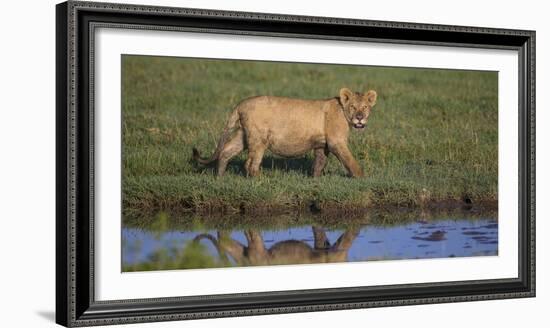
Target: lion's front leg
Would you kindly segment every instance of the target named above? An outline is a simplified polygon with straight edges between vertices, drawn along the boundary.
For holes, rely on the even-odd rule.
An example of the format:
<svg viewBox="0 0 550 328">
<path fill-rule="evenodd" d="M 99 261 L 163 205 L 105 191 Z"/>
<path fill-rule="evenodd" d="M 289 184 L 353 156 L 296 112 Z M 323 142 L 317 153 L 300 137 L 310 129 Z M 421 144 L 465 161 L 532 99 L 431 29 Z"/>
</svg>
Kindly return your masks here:
<svg viewBox="0 0 550 328">
<path fill-rule="evenodd" d="M 329 147 L 329 149 L 339 160 L 344 166 L 348 172 L 350 176 L 355 177 L 363 177 L 363 170 L 353 156 L 351 152 L 346 144 L 338 144 L 333 146 Z"/>
<path fill-rule="evenodd" d="M 330 248 L 330 242 L 329 242 L 324 229 L 320 227 L 316 226 L 312 226 L 312 229 L 314 237 L 314 249 L 317 250 L 325 250 L 329 248 Z"/>
<path fill-rule="evenodd" d="M 319 148 L 314 150 L 313 172 L 313 177 L 320 177 L 327 163 L 327 153 L 326 153 L 324 148 Z"/>
</svg>

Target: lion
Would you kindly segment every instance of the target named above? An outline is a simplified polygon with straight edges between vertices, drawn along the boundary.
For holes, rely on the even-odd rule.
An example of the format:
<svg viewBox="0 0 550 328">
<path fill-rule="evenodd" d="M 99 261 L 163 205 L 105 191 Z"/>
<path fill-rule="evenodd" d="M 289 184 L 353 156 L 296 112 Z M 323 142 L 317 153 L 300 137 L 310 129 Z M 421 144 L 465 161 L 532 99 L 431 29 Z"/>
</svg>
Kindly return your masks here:
<svg viewBox="0 0 550 328">
<path fill-rule="evenodd" d="M 210 234 L 199 234 L 194 238 L 194 242 L 199 242 L 203 239 L 207 239 L 214 245 L 218 252 L 221 259 L 225 262 L 229 262 L 229 256 L 238 266 L 263 265 L 288 264 L 324 263 L 345 262 L 347 259 L 349 250 L 358 236 L 360 231 L 359 227 L 350 228 L 344 231 L 336 241 L 331 244 L 328 239 L 325 230 L 320 227 L 313 226 L 312 229 L 314 243 L 312 248 L 307 242 L 296 240 L 287 240 L 278 242 L 268 248 L 265 244 L 260 231 L 256 229 L 249 229 L 244 231 L 247 243 L 248 244 L 244 245 L 231 237 L 229 231 L 218 231 L 217 238 Z"/>
<path fill-rule="evenodd" d="M 347 88 L 342 88 L 337 97 L 319 100 L 310 100 L 270 96 L 258 96 L 245 99 L 235 107 L 224 129 L 214 153 L 209 159 L 202 158 L 198 150 L 193 147 L 193 159 L 201 164 L 207 165 L 217 160 L 217 175 L 223 176 L 231 158 L 248 148 L 248 157 L 245 163 L 246 175 L 253 177 L 259 175 L 261 162 L 266 150 L 281 157 L 290 158 L 302 156 L 310 151 L 314 151 L 313 176 L 317 177 L 321 175 L 327 163 L 327 156 L 331 153 L 335 155 L 345 168 L 351 177 L 363 177 L 362 169 L 349 150 L 348 139 L 350 129 L 365 130 L 372 108 L 376 105 L 377 91 L 370 90 L 364 94 L 351 91 Z"/>
</svg>

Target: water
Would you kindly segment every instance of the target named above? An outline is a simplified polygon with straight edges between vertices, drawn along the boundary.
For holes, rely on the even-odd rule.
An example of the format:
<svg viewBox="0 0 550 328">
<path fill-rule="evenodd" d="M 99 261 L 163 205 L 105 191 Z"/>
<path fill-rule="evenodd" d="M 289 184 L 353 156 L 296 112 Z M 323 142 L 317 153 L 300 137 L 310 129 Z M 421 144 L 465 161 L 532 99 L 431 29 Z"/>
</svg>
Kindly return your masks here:
<svg viewBox="0 0 550 328">
<path fill-rule="evenodd" d="M 209 229 L 183 230 L 165 225 L 163 229 L 149 229 L 145 227 L 124 227 L 122 233 L 122 262 L 124 271 L 156 270 L 257 265 L 323 263 L 332 262 L 413 259 L 484 256 L 498 256 L 498 222 L 492 218 L 471 218 L 459 219 L 439 218 L 441 219 L 417 220 L 400 224 L 386 225 L 366 224 L 340 228 L 324 228 L 318 225 L 301 225 L 280 229 L 245 228 L 233 231 Z"/>
</svg>

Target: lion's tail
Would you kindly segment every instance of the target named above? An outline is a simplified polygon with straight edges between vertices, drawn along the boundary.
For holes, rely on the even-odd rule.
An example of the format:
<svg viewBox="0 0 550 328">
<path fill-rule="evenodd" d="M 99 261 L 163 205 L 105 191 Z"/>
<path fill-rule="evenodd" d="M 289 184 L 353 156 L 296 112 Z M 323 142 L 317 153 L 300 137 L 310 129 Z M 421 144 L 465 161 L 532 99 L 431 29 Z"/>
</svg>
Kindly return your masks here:
<svg viewBox="0 0 550 328">
<path fill-rule="evenodd" d="M 207 165 L 217 160 L 225 144 L 229 139 L 233 131 L 239 120 L 239 114 L 236 108 L 232 113 L 228 121 L 218 142 L 217 147 L 215 151 L 210 158 L 207 159 L 200 156 L 200 153 L 194 146 L 192 151 L 193 153 L 193 159 L 197 162 L 203 165 Z"/>
<path fill-rule="evenodd" d="M 198 243 L 203 239 L 207 239 L 208 240 L 212 243 L 218 252 L 219 255 L 222 261 L 229 263 L 229 259 L 228 259 L 226 254 L 219 242 L 216 238 L 209 234 L 205 233 L 196 236 L 193 240 L 193 242 Z"/>
<path fill-rule="evenodd" d="M 196 236 L 193 240 L 195 242 L 200 242 L 201 239 L 206 239 L 212 242 L 212 243 L 216 248 L 220 248 L 219 247 L 218 241 L 211 235 L 206 233 L 202 234 L 200 234 Z"/>
</svg>

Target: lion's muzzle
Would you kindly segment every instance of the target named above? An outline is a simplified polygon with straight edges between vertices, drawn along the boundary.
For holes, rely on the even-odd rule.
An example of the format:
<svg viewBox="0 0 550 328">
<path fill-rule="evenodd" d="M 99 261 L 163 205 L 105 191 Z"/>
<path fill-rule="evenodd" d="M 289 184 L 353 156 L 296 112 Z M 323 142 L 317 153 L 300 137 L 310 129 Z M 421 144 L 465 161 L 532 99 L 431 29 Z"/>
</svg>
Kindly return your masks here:
<svg viewBox="0 0 550 328">
<path fill-rule="evenodd" d="M 366 123 L 366 119 L 362 117 L 358 118 L 359 117 L 356 117 L 352 119 L 352 126 L 356 129 L 363 129 L 365 128 L 367 124 Z"/>
</svg>

